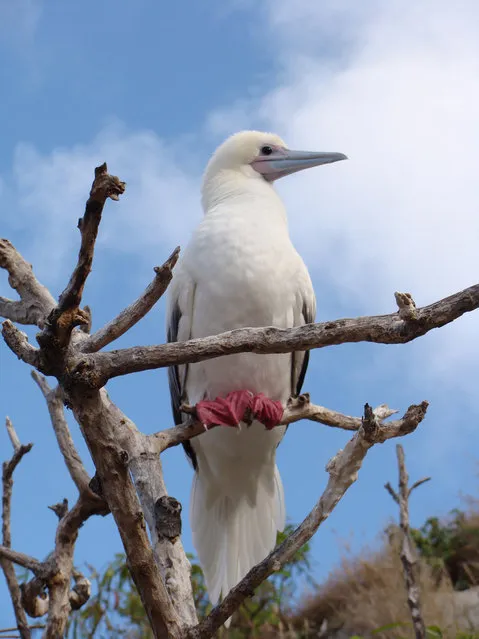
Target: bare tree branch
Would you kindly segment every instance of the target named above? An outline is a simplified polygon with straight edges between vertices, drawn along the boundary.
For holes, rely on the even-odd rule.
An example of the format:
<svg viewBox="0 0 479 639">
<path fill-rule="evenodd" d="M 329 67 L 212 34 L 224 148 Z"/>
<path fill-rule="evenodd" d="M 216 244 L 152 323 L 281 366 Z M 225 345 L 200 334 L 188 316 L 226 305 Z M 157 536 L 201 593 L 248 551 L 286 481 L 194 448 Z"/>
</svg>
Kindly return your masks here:
<svg viewBox="0 0 479 639">
<path fill-rule="evenodd" d="M 384 487 L 391 496 L 394 501 L 398 504 L 399 504 L 399 497 L 396 491 L 394 490 L 389 482 L 387 482 L 384 486 Z"/>
<path fill-rule="evenodd" d="M 410 488 L 408 488 L 408 476 L 405 463 L 405 457 L 403 447 L 398 443 L 396 447 L 399 475 L 399 488 L 398 492 L 394 491 L 388 482 L 385 487 L 399 505 L 400 511 L 400 526 L 402 534 L 402 542 L 400 555 L 403 566 L 405 583 L 407 590 L 407 598 L 413 623 L 416 639 L 425 639 L 426 635 L 426 630 L 424 621 L 421 610 L 420 599 L 420 591 L 416 576 L 416 568 L 417 560 L 413 542 L 410 535 L 409 516 L 409 505 L 408 500 L 412 491 L 420 485 L 431 479 L 425 478 L 418 481 Z"/>
<path fill-rule="evenodd" d="M 66 465 L 72 479 L 80 492 L 90 491 L 89 485 L 90 477 L 85 468 L 73 441 L 68 425 L 65 418 L 61 388 L 52 389 L 49 385 L 45 377 L 32 370 L 32 377 L 37 384 L 46 400 L 51 420 L 55 433 L 58 445 L 63 456 Z"/>
<path fill-rule="evenodd" d="M 39 561 L 30 556 L 20 552 L 15 551 L 3 545 L 0 545 L 0 558 L 5 558 L 14 563 L 30 570 L 36 575 L 43 576 L 45 572 L 42 562 Z"/>
<path fill-rule="evenodd" d="M 465 313 L 479 308 L 479 284 L 478 284 L 432 304 L 416 310 L 416 320 L 404 321 L 397 312 L 389 315 L 342 319 L 286 329 L 271 327 L 238 329 L 213 336 L 159 345 L 134 347 L 89 355 L 80 358 L 77 365 L 85 380 L 85 370 L 88 369 L 88 383 L 95 387 L 103 386 L 108 379 L 121 375 L 175 365 L 196 362 L 221 356 L 243 352 L 252 352 L 262 354 L 301 351 L 341 344 L 365 341 L 386 344 L 401 344 L 406 343 L 453 321 Z"/>
<path fill-rule="evenodd" d="M 23 607 L 29 616 L 35 618 L 42 617 L 48 613 L 49 603 L 49 598 L 47 593 L 45 580 L 37 577 L 35 577 L 26 583 L 21 584 L 21 598 Z"/>
<path fill-rule="evenodd" d="M 163 265 L 154 269 L 156 274 L 154 279 L 139 298 L 124 310 L 115 318 L 103 327 L 94 333 L 82 346 L 82 351 L 90 353 L 95 352 L 117 339 L 143 318 L 152 308 L 165 292 L 172 278 L 172 272 L 179 256 L 180 249 L 178 246 Z"/>
<path fill-rule="evenodd" d="M 423 404 L 419 406 L 411 406 L 403 417 L 394 424 L 388 433 L 378 428 L 374 421 L 376 416 L 371 414 L 367 404 L 365 408 L 365 417 L 360 429 L 347 444 L 328 464 L 326 469 L 329 474 L 328 484 L 317 504 L 296 530 L 264 560 L 251 569 L 238 585 L 234 587 L 221 603 L 215 607 L 209 615 L 196 626 L 186 632 L 187 639 L 209 639 L 220 626 L 227 620 L 246 598 L 252 595 L 255 589 L 269 576 L 280 569 L 315 533 L 323 521 L 327 518 L 348 489 L 356 480 L 363 461 L 370 448 L 375 444 L 390 438 L 400 436 L 404 430 L 412 432 L 424 418 L 427 406 Z M 397 426 L 402 421 L 402 426 Z"/>
<path fill-rule="evenodd" d="M 19 630 L 19 628 L 17 627 L 12 627 L 10 628 L 5 628 L 0 630 L 0 635 L 1 633 L 4 637 L 3 633 L 9 632 L 13 632 Z M 45 628 L 45 624 L 33 624 L 29 626 L 30 631 L 31 630 L 38 629 L 42 629 Z"/>
<path fill-rule="evenodd" d="M 7 319 L 2 323 L 2 334 L 7 345 L 19 359 L 32 366 L 41 369 L 41 360 L 40 351 L 34 347 L 28 342 L 28 338 L 26 334 L 18 329 L 11 321 Z"/>
<path fill-rule="evenodd" d="M 72 610 L 78 610 L 89 600 L 91 593 L 91 583 L 81 572 L 74 568 L 73 569 L 73 576 L 75 584 L 73 588 L 70 592 L 69 599 Z"/>
<path fill-rule="evenodd" d="M 6 418 L 6 429 L 14 451 L 15 453 L 21 446 L 21 444 L 12 422 L 8 416 Z"/>
<path fill-rule="evenodd" d="M 72 601 L 78 608 L 87 601 L 90 592 L 89 583 L 82 585 L 83 590 L 81 598 L 74 588 L 71 593 L 70 588 L 71 578 L 74 577 L 77 587 L 79 578 L 75 578 L 75 574 L 80 575 L 73 567 L 74 549 L 80 527 L 92 514 L 102 514 L 100 500 L 96 499 L 92 501 L 83 493 L 70 511 L 60 519 L 57 529 L 54 550 L 51 556 L 44 563 L 49 571 L 46 581 L 49 592 L 48 619 L 44 639 L 56 639 L 64 636 L 65 630 L 72 607 Z M 88 591 L 88 596 L 84 598 Z"/>
<path fill-rule="evenodd" d="M 55 301 L 48 290 L 40 284 L 33 274 L 32 268 L 7 239 L 0 239 L 0 267 L 6 269 L 9 274 L 9 285 L 17 291 L 20 297 L 20 301 L 12 301 L 0 296 L 0 316 L 22 324 L 36 324 L 42 329 L 45 319 L 55 306 Z"/>
<path fill-rule="evenodd" d="M 287 404 L 280 424 L 285 425 L 305 419 L 321 423 L 325 425 L 350 431 L 357 431 L 363 423 L 363 418 L 348 416 L 321 406 L 312 404 L 308 392 L 296 398 L 291 398 Z M 151 445 L 156 452 L 160 453 L 169 448 L 184 442 L 205 432 L 203 424 L 195 419 L 191 421 L 186 421 L 182 424 L 147 436 L 151 440 Z M 376 436 L 383 441 L 389 438 L 399 436 L 395 433 L 405 428 L 404 418 L 399 420 L 383 423 L 386 419 L 399 411 L 391 409 L 383 403 L 373 411 L 378 420 L 379 430 Z M 195 415 L 194 407 L 184 406 L 184 412 Z M 421 410 L 427 408 L 427 402 L 423 402 Z M 209 426 L 210 430 L 216 426 Z"/>
<path fill-rule="evenodd" d="M 2 497 L 2 543 L 5 548 L 11 549 L 11 504 L 13 485 L 13 473 L 23 457 L 26 454 L 31 450 L 33 444 L 21 445 L 21 444 L 10 418 L 6 417 L 6 428 L 14 450 L 11 460 L 3 462 L 2 481 L 3 492 Z M 13 564 L 6 558 L 0 556 L 0 565 L 4 573 L 14 611 L 16 621 L 20 635 L 24 639 L 30 639 L 31 635 L 21 601 L 21 593 L 20 588 Z"/>
<path fill-rule="evenodd" d="M 9 519 L 9 503 L 4 499 L 3 519 L 4 545 L 0 546 L 0 562 L 13 562 L 23 566 L 35 573 L 36 578 L 27 584 L 18 589 L 16 601 L 32 616 L 43 616 L 48 610 L 48 618 L 44 639 L 56 639 L 63 636 L 71 609 L 81 607 L 89 597 L 90 589 L 89 581 L 73 568 L 74 548 L 79 529 L 92 514 L 105 514 L 105 503 L 88 489 L 81 492 L 79 499 L 73 508 L 61 516 L 56 534 L 54 551 L 42 562 L 10 548 Z M 23 455 L 31 449 L 31 444 L 25 447 L 21 446 L 15 452 L 11 462 L 4 464 L 4 486 L 7 485 L 14 468 Z M 74 588 L 70 592 L 70 583 L 73 575 L 75 582 Z M 17 623 L 20 628 L 22 619 L 17 616 Z M 27 627 L 25 637 L 30 637 Z M 44 591 L 48 587 L 48 596 Z"/>
<path fill-rule="evenodd" d="M 81 244 L 77 264 L 65 289 L 60 296 L 58 306 L 54 308 L 48 319 L 54 333 L 62 346 L 68 344 L 73 327 L 90 322 L 89 314 L 80 309 L 83 291 L 88 276 L 91 271 L 95 243 L 103 209 L 107 198 L 118 200 L 125 189 L 125 183 L 120 181 L 117 177 L 108 174 L 106 163 L 95 169 L 95 176 L 85 210 L 84 216 L 80 219 L 78 224 L 81 234 Z"/>
<path fill-rule="evenodd" d="M 408 497 L 410 496 L 413 491 L 414 490 L 423 484 L 431 480 L 431 477 L 425 477 L 415 482 L 410 488 L 408 493 Z"/>
</svg>

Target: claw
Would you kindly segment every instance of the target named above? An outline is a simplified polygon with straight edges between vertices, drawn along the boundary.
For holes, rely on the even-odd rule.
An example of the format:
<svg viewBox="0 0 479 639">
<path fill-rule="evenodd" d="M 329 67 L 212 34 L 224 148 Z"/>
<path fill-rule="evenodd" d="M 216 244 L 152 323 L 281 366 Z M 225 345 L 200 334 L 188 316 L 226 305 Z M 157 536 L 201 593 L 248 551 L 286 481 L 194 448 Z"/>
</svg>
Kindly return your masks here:
<svg viewBox="0 0 479 639">
<path fill-rule="evenodd" d="M 264 425 L 268 431 L 275 427 L 280 423 L 283 416 L 284 410 L 281 402 L 267 398 L 262 392 L 254 397 L 252 410 L 257 420 L 264 424 Z"/>
</svg>

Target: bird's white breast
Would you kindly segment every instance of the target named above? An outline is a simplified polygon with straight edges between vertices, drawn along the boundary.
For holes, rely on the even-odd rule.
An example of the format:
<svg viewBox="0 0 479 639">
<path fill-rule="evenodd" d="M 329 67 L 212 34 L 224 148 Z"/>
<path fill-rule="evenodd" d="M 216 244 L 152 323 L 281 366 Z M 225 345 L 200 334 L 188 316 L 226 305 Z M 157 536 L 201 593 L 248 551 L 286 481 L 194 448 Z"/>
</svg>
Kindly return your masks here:
<svg viewBox="0 0 479 639">
<path fill-rule="evenodd" d="M 208 214 L 198 228 L 185 254 L 183 265 L 196 283 L 191 337 L 203 337 L 238 328 L 254 326 L 292 327 L 295 323 L 298 287 L 305 275 L 305 267 L 290 241 L 284 217 L 278 220 L 278 211 L 264 206 L 255 214 L 253 207 L 245 208 L 244 202 L 238 202 L 226 211 L 221 209 Z M 195 402 L 207 397 L 213 399 L 234 390 L 248 389 L 256 393 L 262 392 L 273 399 L 286 401 L 291 391 L 291 354 L 260 355 L 244 353 L 191 365 L 188 376 L 187 389 L 190 402 Z"/>
</svg>

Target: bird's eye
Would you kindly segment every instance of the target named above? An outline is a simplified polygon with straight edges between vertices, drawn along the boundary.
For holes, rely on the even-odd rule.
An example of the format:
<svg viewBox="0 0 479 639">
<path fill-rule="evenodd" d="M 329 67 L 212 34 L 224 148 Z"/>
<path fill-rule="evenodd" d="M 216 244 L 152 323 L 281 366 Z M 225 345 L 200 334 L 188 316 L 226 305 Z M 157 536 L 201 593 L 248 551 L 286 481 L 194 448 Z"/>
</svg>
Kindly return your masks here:
<svg viewBox="0 0 479 639">
<path fill-rule="evenodd" d="M 261 153 L 264 155 L 270 155 L 273 153 L 273 149 L 271 146 L 267 145 L 266 145 L 261 148 Z"/>
</svg>

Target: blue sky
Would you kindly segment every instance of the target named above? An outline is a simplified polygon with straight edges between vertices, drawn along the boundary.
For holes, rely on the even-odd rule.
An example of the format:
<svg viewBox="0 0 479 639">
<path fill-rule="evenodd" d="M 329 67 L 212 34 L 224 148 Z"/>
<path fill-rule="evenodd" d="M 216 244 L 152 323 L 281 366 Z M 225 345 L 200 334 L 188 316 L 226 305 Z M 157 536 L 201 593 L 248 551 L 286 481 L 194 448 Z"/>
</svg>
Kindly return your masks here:
<svg viewBox="0 0 479 639">
<path fill-rule="evenodd" d="M 405 11 L 400 0 L 355 2 L 266 0 L 260 5 L 249 1 L 156 3 L 149 0 L 70 4 L 23 0 L 0 3 L 0 62 L 2 141 L 0 153 L 0 235 L 11 238 L 55 296 L 62 290 L 75 259 L 78 245 L 77 221 L 89 189 L 94 166 L 106 160 L 112 172 L 128 182 L 127 192 L 120 203 L 108 203 L 100 232 L 95 263 L 84 297 L 93 310 L 94 327 L 99 327 L 133 299 L 151 279 L 153 266 L 162 262 L 177 244 L 184 244 L 200 216 L 199 189 L 202 168 L 218 143 L 227 135 L 245 127 L 275 130 L 293 147 L 345 152 L 350 161 L 290 177 L 278 186 L 288 208 L 292 237 L 309 266 L 318 298 L 318 319 L 394 312 L 394 290 L 410 291 L 421 306 L 478 282 L 479 197 L 477 189 L 479 74 L 479 9 L 474 1 L 420 0 Z M 305 386 L 316 402 L 350 414 L 360 414 L 364 403 L 386 403 L 401 410 L 424 399 L 431 401 L 428 417 L 416 433 L 403 441 L 412 479 L 431 474 L 434 480 L 415 494 L 410 508 L 414 525 L 457 506 L 461 495 L 477 492 L 479 317 L 476 313 L 406 346 L 346 345 L 314 352 Z M 76 494 L 55 444 L 44 403 L 27 370 L 1 343 L 0 348 L 0 415 L 10 415 L 23 442 L 34 441 L 34 448 L 17 471 L 13 511 L 13 547 L 41 558 L 51 550 L 56 521 L 46 506 Z M 358 480 L 314 539 L 315 576 L 322 580 L 337 563 L 345 540 L 355 549 L 377 542 L 377 535 L 397 511 L 382 485 L 396 479 L 394 441 L 375 448 L 368 457 Z M 347 440 L 347 434 L 306 422 L 291 426 L 278 454 L 290 519 L 298 523 L 314 504 L 326 482 L 325 464 Z M 113 399 L 147 433 L 172 425 L 164 370 L 114 380 L 108 387 Z M 102 566 L 122 546 L 110 518 L 91 520 L 81 529 L 75 563 Z M 180 449 L 164 454 L 165 477 L 170 492 L 187 508 L 191 471 Z M 164 302 L 117 344 L 149 344 L 163 341 Z M 0 628 L 12 622 L 4 583 L 0 580 Z M 69 415 L 72 432 L 88 468 L 92 467 L 77 427 Z M 0 429 L 1 458 L 11 455 L 5 431 Z M 193 550 L 185 516 L 184 546 Z M 0 292 L 9 295 L 5 274 L 1 274 Z"/>
</svg>

